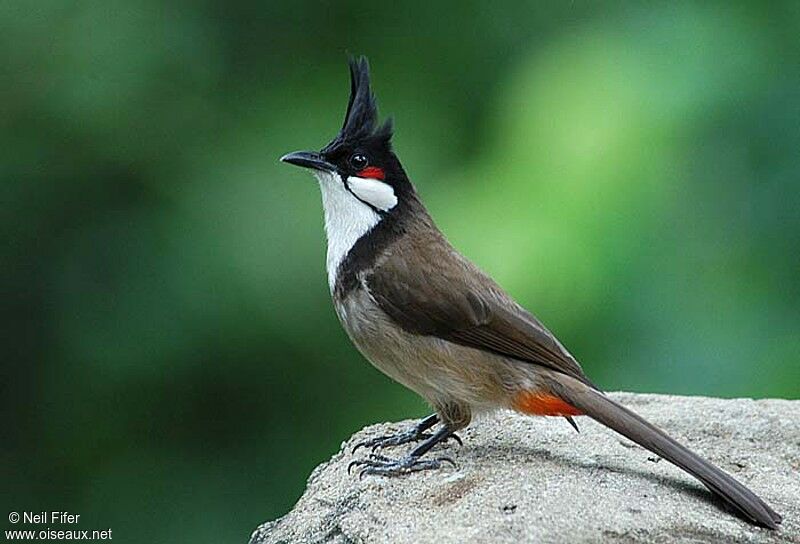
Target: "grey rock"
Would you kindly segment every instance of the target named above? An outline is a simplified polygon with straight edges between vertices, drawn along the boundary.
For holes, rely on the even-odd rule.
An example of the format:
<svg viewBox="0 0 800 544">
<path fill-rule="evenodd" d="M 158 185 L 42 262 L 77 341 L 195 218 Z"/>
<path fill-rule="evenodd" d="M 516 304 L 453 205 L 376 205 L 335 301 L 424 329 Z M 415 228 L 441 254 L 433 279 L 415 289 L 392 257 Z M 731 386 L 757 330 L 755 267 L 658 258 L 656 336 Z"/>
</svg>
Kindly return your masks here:
<svg viewBox="0 0 800 544">
<path fill-rule="evenodd" d="M 433 449 L 432 454 L 453 456 L 459 466 L 390 478 L 347 474 L 348 463 L 367 454 L 362 450 L 352 454 L 353 445 L 361 440 L 411 425 L 411 421 L 371 426 L 355 434 L 332 459 L 313 470 L 304 494 L 289 514 L 259 527 L 253 534 L 250 544 L 307 543 L 401 543 L 638 542 L 791 542 L 800 543 L 800 401 L 702 398 L 617 393 L 612 396 L 669 432 L 675 438 L 735 476 L 785 517 L 778 532 L 757 528 L 738 517 L 693 478 L 657 456 L 587 418 L 579 417 L 580 435 L 560 418 L 535 418 L 504 412 L 475 422 L 462 433 L 464 447 L 451 443 Z M 398 457 L 410 448 L 397 446 L 382 453 Z"/>
</svg>

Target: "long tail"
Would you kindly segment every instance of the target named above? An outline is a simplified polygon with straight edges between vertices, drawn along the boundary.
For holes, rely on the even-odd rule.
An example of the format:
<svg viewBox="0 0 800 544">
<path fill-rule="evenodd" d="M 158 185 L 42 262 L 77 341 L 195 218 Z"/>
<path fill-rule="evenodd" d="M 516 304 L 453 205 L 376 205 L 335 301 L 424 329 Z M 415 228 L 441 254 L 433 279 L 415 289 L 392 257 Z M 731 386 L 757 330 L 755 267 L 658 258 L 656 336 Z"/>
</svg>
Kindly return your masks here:
<svg viewBox="0 0 800 544">
<path fill-rule="evenodd" d="M 775 530 L 783 518 L 750 490 L 731 476 L 686 448 L 655 426 L 628 409 L 618 404 L 600 392 L 570 377 L 557 374 L 549 385 L 552 393 L 590 417 L 669 461 L 699 479 L 703 484 L 738 510 L 747 518 L 758 524 Z"/>
</svg>

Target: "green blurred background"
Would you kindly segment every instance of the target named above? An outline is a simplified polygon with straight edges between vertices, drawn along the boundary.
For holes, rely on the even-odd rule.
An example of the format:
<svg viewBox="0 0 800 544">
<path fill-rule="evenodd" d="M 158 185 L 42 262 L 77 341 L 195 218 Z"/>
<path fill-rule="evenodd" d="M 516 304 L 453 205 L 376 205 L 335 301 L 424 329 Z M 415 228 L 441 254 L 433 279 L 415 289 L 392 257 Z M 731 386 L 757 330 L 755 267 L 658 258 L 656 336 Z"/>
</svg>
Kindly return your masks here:
<svg viewBox="0 0 800 544">
<path fill-rule="evenodd" d="M 423 402 L 370 367 L 350 345 L 330 306 L 324 269 L 325 247 L 318 190 L 310 175 L 277 162 L 283 152 L 323 146 L 340 126 L 349 90 L 346 53 L 368 54 L 382 113 L 396 117 L 395 149 L 449 239 L 555 330 L 597 383 L 607 389 L 725 396 L 798 397 L 800 341 L 800 6 L 796 1 L 731 3 L 469 2 L 203 2 L 7 0 L 0 8 L 3 347 L 0 452 L 4 510 L 68 510 L 82 515 L 81 528 L 112 528 L 115 540 L 126 542 L 244 542 L 257 524 L 285 513 L 298 497 L 312 468 L 337 450 L 342 440 L 368 423 L 425 415 Z"/>
</svg>

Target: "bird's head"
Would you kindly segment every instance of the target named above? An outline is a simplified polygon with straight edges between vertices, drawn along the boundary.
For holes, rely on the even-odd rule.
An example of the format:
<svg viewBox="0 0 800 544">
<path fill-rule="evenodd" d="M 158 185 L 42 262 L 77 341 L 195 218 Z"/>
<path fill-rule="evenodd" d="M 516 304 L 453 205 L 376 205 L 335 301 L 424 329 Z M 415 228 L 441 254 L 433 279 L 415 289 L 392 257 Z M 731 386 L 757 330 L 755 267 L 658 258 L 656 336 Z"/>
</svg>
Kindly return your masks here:
<svg viewBox="0 0 800 544">
<path fill-rule="evenodd" d="M 318 179 L 322 188 L 324 197 L 338 194 L 337 202 L 346 197 L 353 200 L 352 205 L 355 211 L 364 205 L 379 216 L 390 213 L 406 198 L 413 195 L 413 188 L 391 146 L 392 130 L 391 119 L 378 126 L 378 114 L 376 100 L 370 88 L 369 66 L 366 57 L 350 60 L 351 88 L 349 102 L 342 128 L 333 140 L 318 152 L 299 151 L 284 155 L 280 161 L 311 169 Z M 330 210 L 326 201 L 326 214 Z"/>
</svg>

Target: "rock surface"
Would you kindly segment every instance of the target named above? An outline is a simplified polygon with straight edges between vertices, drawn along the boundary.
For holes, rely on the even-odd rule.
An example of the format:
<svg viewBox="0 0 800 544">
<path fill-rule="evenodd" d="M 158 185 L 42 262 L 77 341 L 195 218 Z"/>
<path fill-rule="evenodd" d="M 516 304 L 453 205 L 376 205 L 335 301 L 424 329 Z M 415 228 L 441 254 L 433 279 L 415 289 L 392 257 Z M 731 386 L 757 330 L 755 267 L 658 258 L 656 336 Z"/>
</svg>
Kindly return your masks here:
<svg viewBox="0 0 800 544">
<path fill-rule="evenodd" d="M 401 543 L 638 542 L 800 542 L 800 401 L 701 398 L 612 393 L 613 397 L 669 432 L 672 436 L 739 479 L 785 517 L 778 532 L 758 528 L 735 516 L 698 481 L 655 455 L 585 417 L 577 418 L 582 433 L 578 434 L 564 421 L 556 418 L 531 418 L 505 412 L 476 422 L 460 433 L 465 445 L 440 445 L 431 453 L 454 457 L 459 467 L 389 478 L 368 476 L 361 480 L 347 472 L 348 463 L 367 454 L 362 450 L 352 453 L 355 442 L 411 425 L 412 421 L 374 425 L 355 434 L 332 459 L 316 468 L 309 478 L 307 490 L 290 513 L 255 530 L 250 544 L 283 543 Z M 409 447 L 403 446 L 382 451 L 391 456 L 401 456 Z"/>
</svg>

